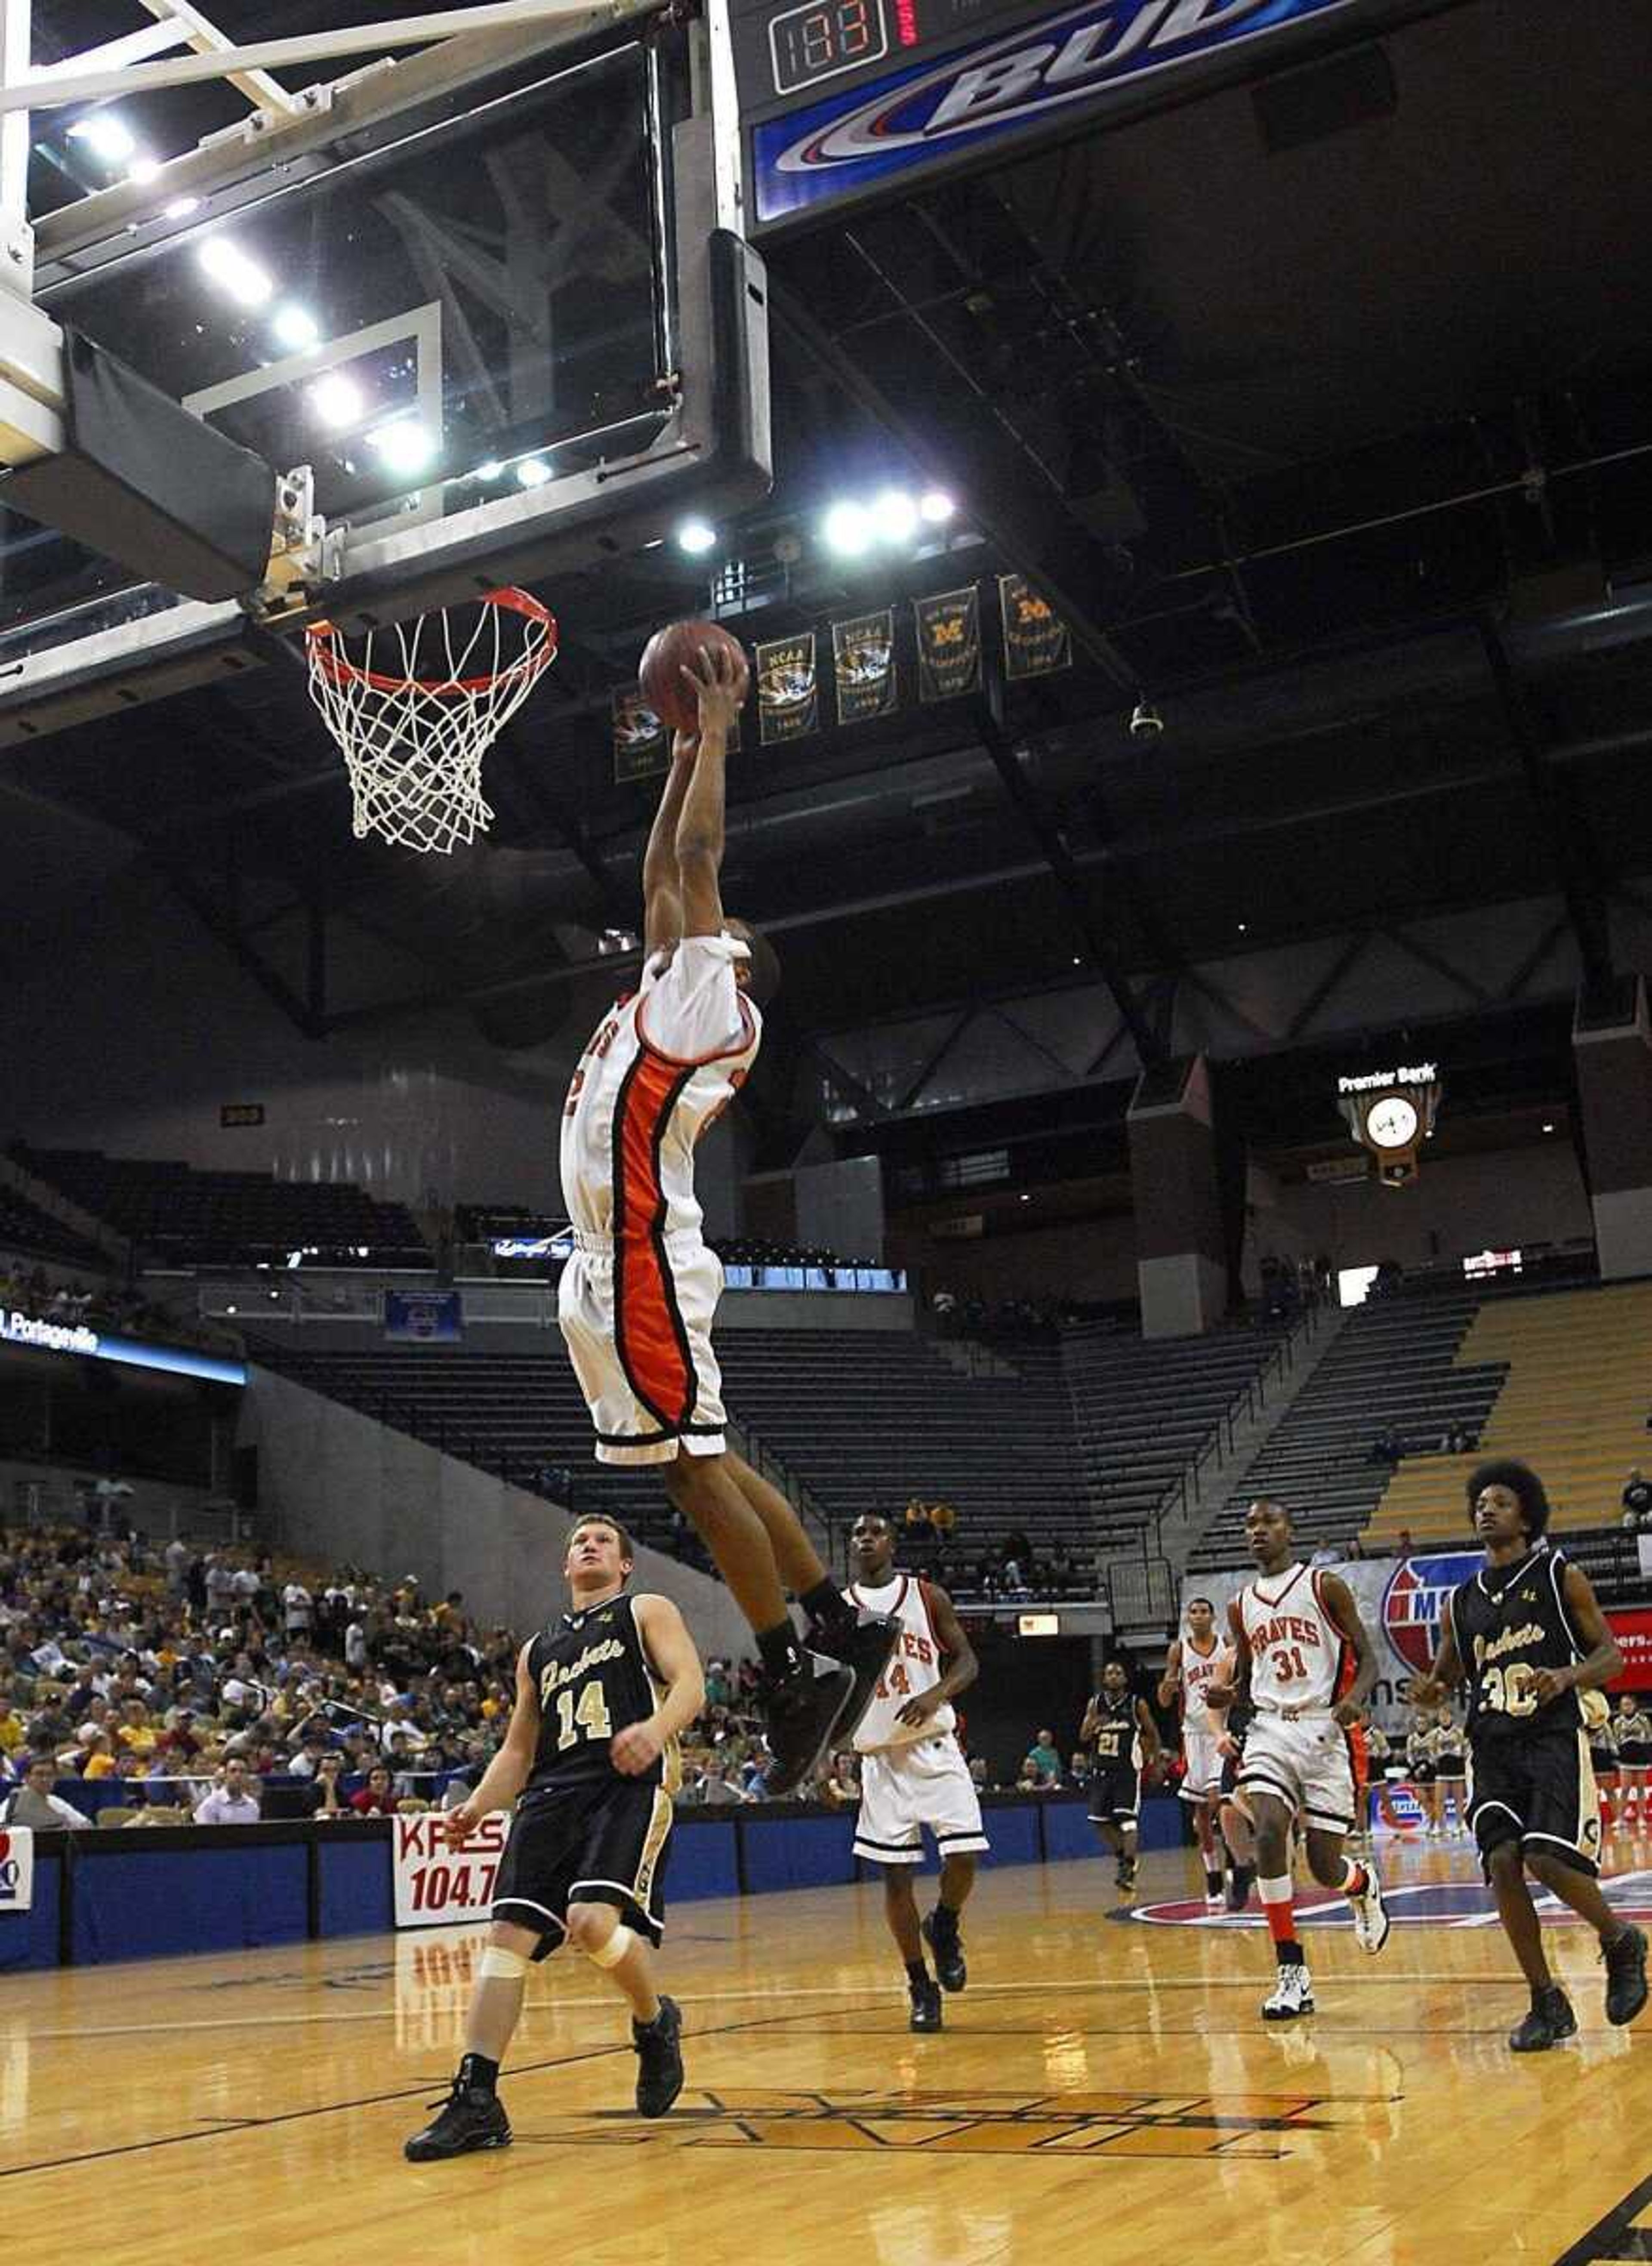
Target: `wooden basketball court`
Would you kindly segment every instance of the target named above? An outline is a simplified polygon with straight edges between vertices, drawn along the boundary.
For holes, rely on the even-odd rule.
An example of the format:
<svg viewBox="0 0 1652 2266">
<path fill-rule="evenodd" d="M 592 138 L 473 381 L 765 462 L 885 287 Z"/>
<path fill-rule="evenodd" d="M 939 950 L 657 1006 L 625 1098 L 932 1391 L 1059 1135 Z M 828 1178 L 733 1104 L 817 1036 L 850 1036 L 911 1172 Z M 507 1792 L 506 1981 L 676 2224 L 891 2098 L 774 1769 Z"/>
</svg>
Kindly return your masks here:
<svg viewBox="0 0 1652 2266">
<path fill-rule="evenodd" d="M 1271 1974 L 1266 1933 L 1194 1917 L 1195 1873 L 1181 1853 L 1144 1859 L 1139 1920 L 1110 1918 L 1112 1866 L 1084 1861 L 984 1873 L 966 1929 L 972 1981 L 938 2037 L 912 2036 L 874 1885 L 679 1907 L 669 1939 L 669 1982 L 686 2008 L 689 2087 L 674 2115 L 651 2125 L 629 2112 L 634 2068 L 621 2009 L 587 1967 L 565 1958 L 536 1973 L 504 2085 L 515 2146 L 442 2166 L 407 2167 L 399 2150 L 452 2072 L 477 1936 L 448 1931 L 15 1978 L 0 2006 L 0 2210 L 19 2255 L 93 2252 L 102 2260 L 441 2261 L 455 2266 L 643 2266 L 649 2261 L 872 2261 L 878 2266 L 1049 2266 L 1064 2256 L 1171 2261 L 1215 2241 L 1264 2261 L 1453 2266 L 1491 2256 L 1555 2262 L 1652 2256 L 1652 2016 L 1638 2035 L 1605 2027 L 1592 1938 L 1575 1926 L 1550 1930 L 1551 1955 L 1575 1996 L 1582 2036 L 1545 2058 L 1511 2058 L 1503 2036 L 1525 2003 L 1499 1930 L 1477 1910 L 1473 1858 L 1461 1843 L 1388 1857 L 1399 1922 L 1380 1959 L 1364 1958 L 1341 1927 L 1304 1926 L 1320 2011 L 1298 2028 L 1265 2028 L 1256 2011 Z M 1614 1902 L 1652 1904 L 1652 1850 L 1619 1843 Z"/>
</svg>

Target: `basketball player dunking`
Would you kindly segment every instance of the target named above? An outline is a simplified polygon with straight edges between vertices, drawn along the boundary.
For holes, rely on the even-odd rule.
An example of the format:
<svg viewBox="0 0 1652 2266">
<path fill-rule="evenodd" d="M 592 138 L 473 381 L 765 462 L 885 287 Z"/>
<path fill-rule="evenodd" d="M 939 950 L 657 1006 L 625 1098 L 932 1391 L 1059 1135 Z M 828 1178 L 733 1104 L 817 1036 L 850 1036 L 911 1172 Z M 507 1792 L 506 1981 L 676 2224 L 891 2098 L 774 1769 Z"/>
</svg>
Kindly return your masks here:
<svg viewBox="0 0 1652 2266">
<path fill-rule="evenodd" d="M 1210 1712 L 1207 1693 L 1218 1675 L 1220 1647 L 1215 1630 L 1215 1612 L 1210 1599 L 1197 1596 L 1188 1602 L 1186 1634 L 1172 1642 L 1158 1693 L 1159 1705 L 1166 1709 L 1180 1702 L 1184 1765 L 1181 1798 L 1190 1805 L 1204 1871 L 1208 1910 L 1223 1909 L 1223 1869 L 1217 1839 L 1217 1814 L 1221 1772 L 1219 1748 L 1222 1724 Z"/>
<path fill-rule="evenodd" d="M 450 1845 L 460 1846 L 486 1815 L 517 1803 L 495 1888 L 489 1933 L 469 2012 L 465 2050 L 441 2113 L 404 2147 L 409 2161 L 430 2161 L 510 2144 L 511 2128 L 496 2091 L 500 2065 L 518 2021 L 529 1966 L 567 1943 L 584 1954 L 630 2003 L 639 2067 L 635 2107 L 646 2117 L 666 2114 L 683 2084 L 678 2007 L 656 1992 L 652 1953 L 661 1941 L 664 1864 L 678 1777 L 678 1736 L 698 1714 L 705 1695 L 700 1661 L 676 1604 L 662 1596 L 628 1591 L 633 1550 L 625 1531 L 606 1517 L 587 1517 L 572 1528 L 564 1570 L 574 1609 L 523 1648 L 517 1665 L 515 1704 L 506 1738 L 475 1790 L 445 1820 Z"/>
<path fill-rule="evenodd" d="M 941 1994 L 924 1960 L 924 1940 L 933 1950 L 940 1987 L 957 1992 L 968 1982 L 959 1917 L 974 1884 L 976 1853 L 987 1850 L 977 1796 L 955 1733 L 954 1699 L 976 1680 L 977 1660 L 944 1589 L 895 1568 L 895 1532 L 888 1518 L 869 1512 L 857 1521 L 849 1544 L 857 1581 L 848 1595 L 860 1608 L 896 1619 L 901 1630 L 895 1650 L 855 1734 L 863 1781 L 853 1853 L 883 1868 L 886 1919 L 907 1970 L 912 2031 L 928 2033 L 942 2028 Z M 941 1864 L 938 1902 L 920 1926 L 912 1886 L 913 1870 L 922 1860 L 925 1826 L 932 1835 Z"/>
<path fill-rule="evenodd" d="M 1293 1822 L 1302 1823 L 1309 1866 L 1316 1882 L 1349 1897 L 1360 1947 L 1374 1955 L 1387 1941 L 1389 1923 L 1376 1869 L 1345 1857 L 1343 1841 L 1356 1828 L 1363 1791 L 1363 1760 L 1355 1735 L 1376 1675 L 1376 1656 L 1351 1594 L 1337 1575 L 1309 1569 L 1295 1554 L 1290 1511 L 1277 1502 L 1253 1502 L 1246 1517 L 1246 1538 L 1260 1574 L 1228 1607 L 1234 1656 L 1232 1678 L 1209 1687 L 1208 1704 L 1219 1710 L 1246 1700 L 1254 1711 L 1239 1765 L 1237 1791 L 1253 1824 L 1258 1886 L 1276 1955 L 1277 1983 L 1261 2010 L 1268 2021 L 1288 2021 L 1315 2011 L 1310 1977 L 1296 1933 L 1289 1838 Z"/>
<path fill-rule="evenodd" d="M 1524 1464 L 1504 1459 L 1481 1465 L 1466 1482 L 1469 1510 L 1487 1557 L 1483 1569 L 1451 1594 L 1431 1672 L 1413 1685 L 1413 1700 L 1431 1706 L 1458 1683 L 1468 1683 L 1469 1819 L 1504 1930 L 1530 1989 L 1531 2006 L 1508 2041 L 1517 2053 L 1547 2050 L 1576 2031 L 1570 2000 L 1550 1970 L 1525 1875 L 1530 1874 L 1596 1932 L 1606 1970 L 1605 2014 L 1614 2026 L 1630 2023 L 1647 2004 L 1647 1938 L 1607 1905 L 1597 1881 L 1602 1831 L 1586 1728 L 1623 1661 L 1585 1575 L 1546 1542 L 1550 1508 L 1541 1480 Z"/>
<path fill-rule="evenodd" d="M 572 1082 L 561 1127 L 561 1182 L 575 1243 L 559 1286 L 559 1323 L 596 1432 L 596 1457 L 608 1465 L 657 1465 L 673 1502 L 695 1526 L 753 1629 L 764 1674 L 764 1701 L 773 1763 L 765 1791 L 788 1793 L 816 1765 L 834 1734 L 845 1737 L 863 1713 L 897 1637 L 894 1625 L 859 1619 L 826 1574 L 792 1506 L 728 1447 L 711 1328 L 723 1280 L 720 1261 L 704 1244 L 694 1186 L 694 1146 L 744 1084 L 762 1042 L 760 1003 L 778 984 L 778 964 L 769 946 L 747 925 L 725 918 L 719 881 L 724 849 L 726 740 L 746 693 L 747 671 L 732 647 L 702 650 L 695 685 L 700 728 L 675 735 L 670 769 L 644 857 L 645 959 L 637 992 L 618 1001 L 589 1042 Z M 787 1586 L 804 1605 L 819 1652 L 802 1648 L 786 1608 Z"/>
</svg>

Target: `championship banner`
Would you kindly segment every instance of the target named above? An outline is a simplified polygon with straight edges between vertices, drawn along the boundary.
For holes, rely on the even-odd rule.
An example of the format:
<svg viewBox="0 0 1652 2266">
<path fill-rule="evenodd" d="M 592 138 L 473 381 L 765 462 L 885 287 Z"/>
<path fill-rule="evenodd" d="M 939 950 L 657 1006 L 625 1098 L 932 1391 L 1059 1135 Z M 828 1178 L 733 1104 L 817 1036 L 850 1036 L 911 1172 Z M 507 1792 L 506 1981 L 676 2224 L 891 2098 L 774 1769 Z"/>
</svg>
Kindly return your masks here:
<svg viewBox="0 0 1652 2266">
<path fill-rule="evenodd" d="M 0 1915 L 32 1910 L 33 1875 L 33 1831 L 27 1828 L 0 1828 Z"/>
<path fill-rule="evenodd" d="M 856 722 L 894 713 L 898 702 L 894 653 L 894 611 L 893 607 L 832 625 L 832 632 L 837 713 L 839 724 Z"/>
<path fill-rule="evenodd" d="M 463 1296 L 458 1290 L 421 1291 L 384 1291 L 384 1335 L 388 1342 L 424 1342 L 450 1345 L 460 1343 L 463 1337 Z"/>
<path fill-rule="evenodd" d="M 494 1884 L 507 1836 L 508 1820 L 503 1812 L 490 1813 L 460 1849 L 450 1850 L 445 1835 L 445 1813 L 435 1810 L 391 1819 L 395 1926 L 401 1928 L 486 1920 L 490 1916 Z"/>
<path fill-rule="evenodd" d="M 1409 1729 L 1408 1690 L 1411 1679 L 1426 1672 L 1437 1647 L 1441 1617 L 1451 1591 L 1482 1568 L 1486 1561 L 1479 1549 L 1414 1554 L 1407 1559 L 1339 1561 L 1331 1568 L 1349 1588 L 1376 1647 L 1378 1676 L 1366 1712 L 1390 1736 Z M 1251 1567 L 1184 1579 L 1182 1609 L 1192 1596 L 1208 1597 L 1215 1605 L 1217 1634 L 1226 1640 L 1229 1602 L 1257 1575 Z"/>
<path fill-rule="evenodd" d="M 818 679 L 814 632 L 757 645 L 756 650 L 760 740 L 764 746 L 793 742 L 814 733 L 819 726 Z"/>
<path fill-rule="evenodd" d="M 962 696 L 979 690 L 981 679 L 981 647 L 978 590 L 974 586 L 913 601 L 917 631 L 920 699 L 925 704 Z"/>
<path fill-rule="evenodd" d="M 1071 640 L 1067 625 L 1045 599 L 1020 574 L 1005 574 L 998 578 L 1006 676 L 1012 680 L 1035 677 L 1064 669 L 1071 664 Z"/>
<path fill-rule="evenodd" d="M 665 772 L 669 764 L 669 740 L 660 720 L 644 702 L 639 687 L 616 689 L 612 696 L 611 727 L 615 784 L 622 784 Z"/>
</svg>

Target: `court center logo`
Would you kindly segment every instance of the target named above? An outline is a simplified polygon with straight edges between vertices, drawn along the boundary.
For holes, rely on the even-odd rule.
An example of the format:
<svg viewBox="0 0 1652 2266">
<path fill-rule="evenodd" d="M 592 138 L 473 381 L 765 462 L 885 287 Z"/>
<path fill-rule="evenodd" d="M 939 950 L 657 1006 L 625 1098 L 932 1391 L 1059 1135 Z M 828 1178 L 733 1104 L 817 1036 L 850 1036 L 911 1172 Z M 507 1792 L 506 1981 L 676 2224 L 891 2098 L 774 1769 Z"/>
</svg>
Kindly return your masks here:
<svg viewBox="0 0 1652 2266">
<path fill-rule="evenodd" d="M 1411 1557 L 1399 1561 L 1384 1590 L 1379 1618 L 1388 1645 L 1410 1676 L 1422 1675 L 1431 1664 L 1438 1641 L 1441 1619 L 1451 1592 L 1479 1570 L 1484 1561 L 1479 1552 L 1455 1552 Z"/>
</svg>

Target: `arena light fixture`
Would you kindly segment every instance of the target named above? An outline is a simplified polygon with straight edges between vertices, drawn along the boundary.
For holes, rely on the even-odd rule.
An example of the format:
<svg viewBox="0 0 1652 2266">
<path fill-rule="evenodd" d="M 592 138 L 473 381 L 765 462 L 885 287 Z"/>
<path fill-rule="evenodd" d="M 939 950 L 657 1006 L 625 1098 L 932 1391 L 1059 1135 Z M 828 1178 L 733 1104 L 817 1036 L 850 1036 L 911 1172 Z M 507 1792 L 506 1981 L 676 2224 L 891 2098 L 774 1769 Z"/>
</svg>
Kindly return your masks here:
<svg viewBox="0 0 1652 2266">
<path fill-rule="evenodd" d="M 932 489 L 923 493 L 918 504 L 918 513 L 923 521 L 932 526 L 943 525 L 953 517 L 956 508 L 954 499 L 945 491 Z"/>
<path fill-rule="evenodd" d="M 278 309 L 273 322 L 274 333 L 279 343 L 292 351 L 303 352 L 316 345 L 320 338 L 320 325 L 310 311 L 296 303 L 289 302 Z"/>
<path fill-rule="evenodd" d="M 106 164 L 113 165 L 123 164 L 135 154 L 137 146 L 135 135 L 123 120 L 113 111 L 99 110 L 79 118 L 69 128 L 69 138 L 82 143 L 89 152 Z"/>
<path fill-rule="evenodd" d="M 150 156 L 144 154 L 135 157 L 127 166 L 126 176 L 128 181 L 138 186 L 146 186 L 158 177 L 161 170 L 160 161 Z"/>
<path fill-rule="evenodd" d="M 910 541 L 917 530 L 918 508 L 910 495 L 903 490 L 888 489 L 879 494 L 872 508 L 872 519 L 879 537 L 885 542 L 900 543 Z"/>
<path fill-rule="evenodd" d="M 870 546 L 874 533 L 873 523 L 863 506 L 845 500 L 833 505 L 825 515 L 822 528 L 822 537 L 828 548 L 840 556 L 853 557 L 864 554 Z"/>
<path fill-rule="evenodd" d="M 212 237 L 203 243 L 197 256 L 203 272 L 240 305 L 251 308 L 263 305 L 273 296 L 274 286 L 268 274 L 227 237 Z"/>
<path fill-rule="evenodd" d="M 690 556 L 700 556 L 711 551 L 718 540 L 717 530 L 703 519 L 691 518 L 683 522 L 676 530 L 676 539 L 678 548 Z"/>
<path fill-rule="evenodd" d="M 387 469 L 400 474 L 418 474 L 428 468 L 435 454 L 435 441 L 428 428 L 416 418 L 400 418 L 375 429 L 368 436 L 368 443 Z"/>
<path fill-rule="evenodd" d="M 485 481 L 494 481 L 501 477 L 504 468 L 499 460 L 490 458 L 477 467 L 475 477 Z"/>
<path fill-rule="evenodd" d="M 331 371 L 322 377 L 310 391 L 309 402 L 315 413 L 323 423 L 335 429 L 342 429 L 361 419 L 364 406 L 362 393 L 355 383 L 337 371 Z"/>
<path fill-rule="evenodd" d="M 181 196 L 169 201 L 163 208 L 163 217 L 169 220 L 177 220 L 188 217 L 200 208 L 201 201 L 200 198 L 193 196 Z"/>
<path fill-rule="evenodd" d="M 516 479 L 522 487 L 530 489 L 544 486 L 551 478 L 550 470 L 540 459 L 530 457 L 516 466 Z"/>
</svg>

